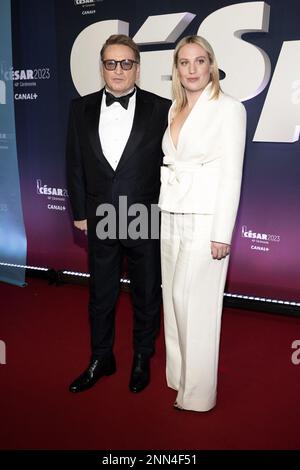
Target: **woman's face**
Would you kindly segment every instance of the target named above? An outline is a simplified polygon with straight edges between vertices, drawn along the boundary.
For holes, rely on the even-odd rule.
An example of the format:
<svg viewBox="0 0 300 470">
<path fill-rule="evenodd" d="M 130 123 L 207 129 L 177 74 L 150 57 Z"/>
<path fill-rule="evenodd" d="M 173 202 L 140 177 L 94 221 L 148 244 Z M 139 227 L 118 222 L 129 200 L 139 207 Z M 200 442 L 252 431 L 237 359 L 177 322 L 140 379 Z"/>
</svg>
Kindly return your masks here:
<svg viewBox="0 0 300 470">
<path fill-rule="evenodd" d="M 180 80 L 182 85 L 188 93 L 201 93 L 202 91 L 210 81 L 210 76 L 212 68 L 207 52 L 200 46 L 197 44 L 191 43 L 185 45 L 179 50 L 177 64 L 177 68 Z"/>
</svg>

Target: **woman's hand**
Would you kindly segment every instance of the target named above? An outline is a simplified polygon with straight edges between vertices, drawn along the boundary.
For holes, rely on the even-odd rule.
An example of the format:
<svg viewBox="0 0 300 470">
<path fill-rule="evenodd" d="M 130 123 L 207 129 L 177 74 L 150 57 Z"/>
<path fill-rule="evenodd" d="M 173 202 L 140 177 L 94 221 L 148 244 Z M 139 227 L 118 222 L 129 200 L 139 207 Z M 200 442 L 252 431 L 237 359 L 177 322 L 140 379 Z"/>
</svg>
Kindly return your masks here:
<svg viewBox="0 0 300 470">
<path fill-rule="evenodd" d="M 211 250 L 212 258 L 220 260 L 224 258 L 228 255 L 229 255 L 230 249 L 230 245 L 223 243 L 212 241 L 211 242 Z"/>
</svg>

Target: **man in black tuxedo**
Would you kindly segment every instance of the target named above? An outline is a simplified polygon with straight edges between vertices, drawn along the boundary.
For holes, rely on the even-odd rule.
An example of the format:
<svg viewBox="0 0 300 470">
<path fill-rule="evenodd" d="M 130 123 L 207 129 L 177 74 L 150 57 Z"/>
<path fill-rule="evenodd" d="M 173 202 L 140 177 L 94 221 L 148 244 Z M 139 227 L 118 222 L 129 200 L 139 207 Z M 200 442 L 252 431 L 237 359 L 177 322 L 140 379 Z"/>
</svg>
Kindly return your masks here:
<svg viewBox="0 0 300 470">
<path fill-rule="evenodd" d="M 108 38 L 101 50 L 102 73 L 106 87 L 98 92 L 73 100 L 71 104 L 67 143 L 67 180 L 75 227 L 81 230 L 87 230 L 88 238 L 90 277 L 90 294 L 89 309 L 91 329 L 91 361 L 87 368 L 70 386 L 70 391 L 76 393 L 92 387 L 103 376 L 112 374 L 117 370 L 113 353 L 114 333 L 114 311 L 119 292 L 121 270 L 123 254 L 127 256 L 134 315 L 133 344 L 134 354 L 129 387 L 132 392 L 141 392 L 150 382 L 150 358 L 154 351 L 155 338 L 159 328 L 161 289 L 159 240 L 150 236 L 139 238 L 131 237 L 128 228 L 132 218 L 127 218 L 120 200 L 126 200 L 129 209 L 134 204 L 142 204 L 150 212 L 150 207 L 158 201 L 160 182 L 160 168 L 162 160 L 161 142 L 167 123 L 167 115 L 170 104 L 169 100 L 138 88 L 135 83 L 139 75 L 140 54 L 137 45 L 126 35 L 113 35 Z M 109 206 L 116 212 L 116 236 L 109 229 L 107 238 L 99 228 L 105 211 Z M 124 222 L 127 233 L 124 237 Z"/>
</svg>

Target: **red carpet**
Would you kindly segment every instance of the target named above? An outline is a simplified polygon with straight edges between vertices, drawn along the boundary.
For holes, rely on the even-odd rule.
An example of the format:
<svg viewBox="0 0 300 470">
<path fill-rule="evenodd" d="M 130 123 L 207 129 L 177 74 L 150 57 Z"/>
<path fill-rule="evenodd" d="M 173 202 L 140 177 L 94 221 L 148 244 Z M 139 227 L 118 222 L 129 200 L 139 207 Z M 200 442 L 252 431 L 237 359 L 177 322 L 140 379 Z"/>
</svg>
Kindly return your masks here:
<svg viewBox="0 0 300 470">
<path fill-rule="evenodd" d="M 122 293 L 118 307 L 115 350 L 118 372 L 111 377 L 103 378 L 94 388 L 78 395 L 68 393 L 68 384 L 86 367 L 89 357 L 89 335 L 86 309 L 88 294 L 86 287 L 70 285 L 56 287 L 47 285 L 45 281 L 29 279 L 29 287 L 20 288 L 0 283 L 1 314 L 0 323 L 0 339 L 6 343 L 7 363 L 0 366 L 1 409 L 0 414 L 0 449 L 215 449 L 300 449 L 299 425 L 300 419 L 300 366 L 291 364 L 292 341 L 300 338 L 300 318 L 296 318 L 228 309 L 224 311 L 220 358 L 218 399 L 217 408 L 207 413 L 178 412 L 171 407 L 176 393 L 166 387 L 164 373 L 164 347 L 162 332 L 157 343 L 157 352 L 152 361 L 152 380 L 150 386 L 140 394 L 134 395 L 127 390 L 132 357 L 131 334 L 131 311 L 129 295 Z"/>
</svg>

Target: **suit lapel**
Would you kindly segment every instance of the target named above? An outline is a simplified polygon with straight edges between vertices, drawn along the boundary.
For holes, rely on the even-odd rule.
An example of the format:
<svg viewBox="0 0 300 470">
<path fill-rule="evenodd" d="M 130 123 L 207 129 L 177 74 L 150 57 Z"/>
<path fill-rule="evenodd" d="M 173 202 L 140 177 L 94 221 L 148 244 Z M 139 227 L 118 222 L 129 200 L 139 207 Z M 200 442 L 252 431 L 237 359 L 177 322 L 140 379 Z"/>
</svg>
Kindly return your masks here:
<svg viewBox="0 0 300 470">
<path fill-rule="evenodd" d="M 153 107 L 153 101 L 146 98 L 148 98 L 137 86 L 136 99 L 136 105 L 132 129 L 129 138 L 127 142 L 120 160 L 116 169 L 117 171 L 124 166 L 131 155 L 133 155 L 141 142 L 148 127 L 151 118 Z"/>
<path fill-rule="evenodd" d="M 96 156 L 102 165 L 111 172 L 115 172 L 114 171 L 108 162 L 103 153 L 103 152 L 99 136 L 99 123 L 101 104 L 103 92 L 103 89 L 101 89 L 94 102 L 88 103 L 86 108 L 87 122 L 87 129 L 89 136 L 90 142 Z"/>
</svg>

